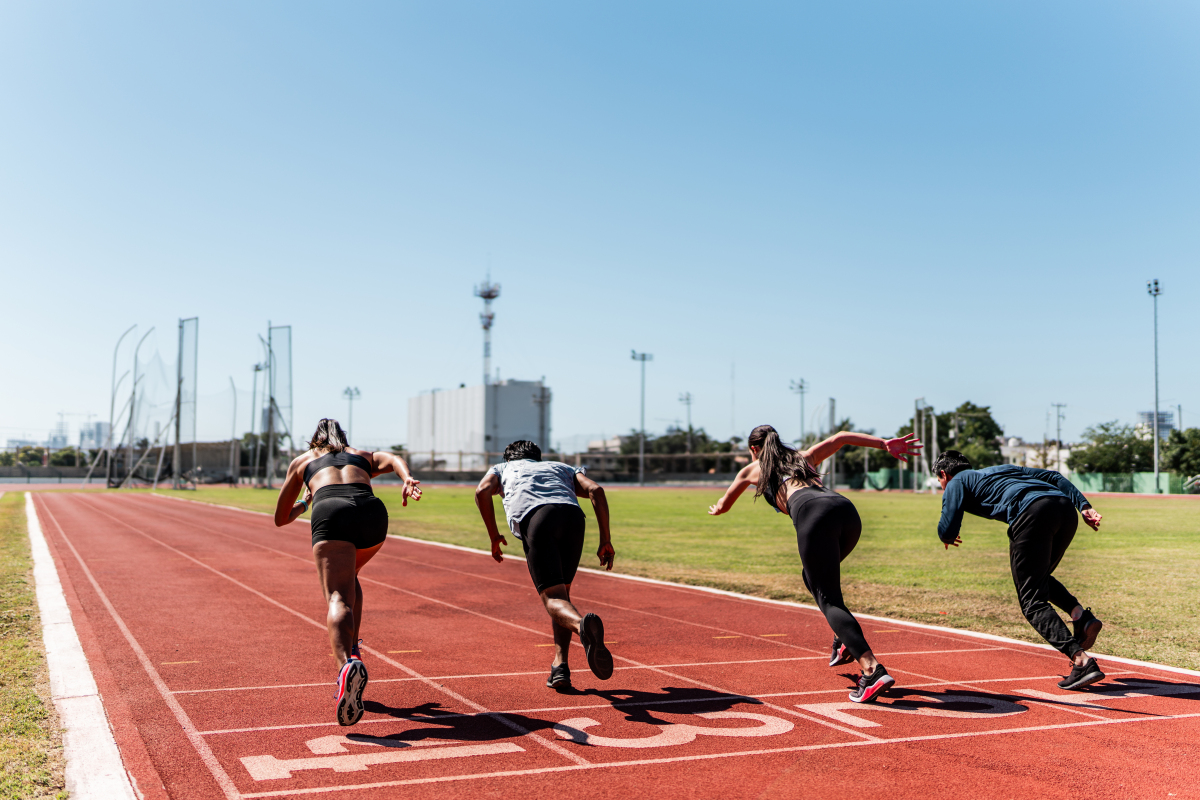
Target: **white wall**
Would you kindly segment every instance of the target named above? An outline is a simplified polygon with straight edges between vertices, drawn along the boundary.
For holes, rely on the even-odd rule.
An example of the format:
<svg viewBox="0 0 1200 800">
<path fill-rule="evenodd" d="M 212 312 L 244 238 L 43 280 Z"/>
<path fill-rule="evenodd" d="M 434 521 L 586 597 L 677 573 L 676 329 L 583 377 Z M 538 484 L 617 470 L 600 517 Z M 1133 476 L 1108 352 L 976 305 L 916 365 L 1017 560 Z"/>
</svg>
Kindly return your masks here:
<svg viewBox="0 0 1200 800">
<path fill-rule="evenodd" d="M 459 452 L 474 454 L 502 452 L 506 445 L 517 439 L 531 439 L 547 450 L 549 445 L 541 440 L 539 406 L 534 400 L 541 392 L 542 382 L 506 380 L 499 383 L 429 392 L 410 399 L 408 409 L 408 434 L 406 444 L 415 464 L 428 464 L 431 451 L 446 469 L 481 469 L 500 460 L 497 455 L 485 460 L 482 455 L 464 455 L 460 465 Z M 546 404 L 545 415 L 546 441 L 550 440 L 550 403 Z M 545 389 L 546 397 L 550 399 L 550 390 Z"/>
</svg>

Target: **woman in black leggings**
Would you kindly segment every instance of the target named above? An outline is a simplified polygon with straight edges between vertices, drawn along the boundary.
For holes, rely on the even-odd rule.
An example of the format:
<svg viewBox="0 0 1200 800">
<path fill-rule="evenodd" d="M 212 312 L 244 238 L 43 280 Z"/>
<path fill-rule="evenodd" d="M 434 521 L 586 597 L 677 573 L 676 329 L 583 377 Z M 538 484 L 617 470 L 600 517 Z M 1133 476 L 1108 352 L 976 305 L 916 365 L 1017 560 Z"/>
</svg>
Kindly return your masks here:
<svg viewBox="0 0 1200 800">
<path fill-rule="evenodd" d="M 857 661 L 862 673 L 857 687 L 848 697 L 855 702 L 869 702 L 895 681 L 874 657 L 856 620 L 845 606 L 840 585 L 840 564 L 856 546 L 863 526 L 853 503 L 823 486 L 816 466 L 844 446 L 861 446 L 882 449 L 903 462 L 905 455 L 918 455 L 922 446 L 913 434 L 890 440 L 860 433 L 839 432 L 803 452 L 784 445 L 773 427 L 761 424 L 752 431 L 747 442 L 754 460 L 741 471 L 721 499 L 708 510 L 711 515 L 725 514 L 747 488 L 756 486 L 755 498 L 762 496 L 777 512 L 787 511 L 795 526 L 804 582 L 835 633 L 830 667 Z"/>
</svg>

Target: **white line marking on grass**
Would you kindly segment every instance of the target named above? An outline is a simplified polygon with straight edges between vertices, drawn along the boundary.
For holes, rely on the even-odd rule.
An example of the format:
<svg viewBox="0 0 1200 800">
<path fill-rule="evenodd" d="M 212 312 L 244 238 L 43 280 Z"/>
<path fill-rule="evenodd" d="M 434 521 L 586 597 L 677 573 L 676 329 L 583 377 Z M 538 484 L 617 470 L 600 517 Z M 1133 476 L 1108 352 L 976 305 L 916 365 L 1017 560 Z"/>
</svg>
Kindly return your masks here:
<svg viewBox="0 0 1200 800">
<path fill-rule="evenodd" d="M 1200 712 L 1169 717 L 1147 717 L 1132 719 L 1106 720 L 959 733 L 831 743 L 742 751 L 591 764 L 587 766 L 565 766 L 447 776 L 357 784 L 251 793 L 243 794 L 246 799 L 364 790 L 434 783 L 456 782 L 591 770 L 610 769 L 696 761 L 855 747 L 869 747 L 937 740 L 1007 735 L 1017 733 L 1059 730 L 1090 726 L 1144 723 L 1200 717 Z"/>
<path fill-rule="evenodd" d="M 78 792 L 80 797 L 110 798 L 135 797 L 110 730 L 91 674 L 84 659 L 83 665 L 100 719 L 91 718 L 86 741 L 99 751 L 112 749 L 110 755 L 85 757 L 84 763 L 77 764 L 77 769 L 92 771 L 87 776 L 76 775 L 77 787 L 68 786 L 72 793 Z M 50 509 L 46 506 L 47 515 L 78 562 L 81 569 L 182 728 L 203 762 L 209 769 L 218 785 L 229 800 L 236 800 L 238 793 L 235 787 L 178 703 L 171 696 L 160 676 L 98 583 Z M 27 507 L 31 520 L 36 519 L 32 495 L 27 495 Z M 72 625 L 70 635 L 79 651 L 78 659 L 84 658 Z M 46 559 L 50 555 L 38 528 L 38 534 Z M 66 612 L 65 599 L 62 610 Z M 57 586 L 60 597 L 62 588 Z"/>
</svg>

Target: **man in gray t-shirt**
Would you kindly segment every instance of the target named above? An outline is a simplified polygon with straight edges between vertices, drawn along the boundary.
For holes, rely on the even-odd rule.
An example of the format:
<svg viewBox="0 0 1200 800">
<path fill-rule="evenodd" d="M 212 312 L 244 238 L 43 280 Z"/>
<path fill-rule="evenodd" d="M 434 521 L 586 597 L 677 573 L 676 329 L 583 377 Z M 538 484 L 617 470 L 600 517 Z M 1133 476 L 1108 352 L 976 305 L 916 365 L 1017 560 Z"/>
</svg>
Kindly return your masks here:
<svg viewBox="0 0 1200 800">
<path fill-rule="evenodd" d="M 614 662 L 604 642 L 603 622 L 593 612 L 582 616 L 570 600 L 570 590 L 582 552 L 586 519 L 576 497 L 589 496 L 595 511 L 601 540 L 597 552 L 600 563 L 611 571 L 615 554 L 611 544 L 607 503 L 603 488 L 576 469 L 558 462 L 542 462 L 540 449 L 532 442 L 520 439 L 505 448 L 505 462 L 490 469 L 476 489 L 475 500 L 490 538 L 492 555 L 497 562 L 503 562 L 502 545 L 508 545 L 497 525 L 492 497 L 500 493 L 510 530 L 522 543 L 529 573 L 551 619 L 556 652 L 547 686 L 561 691 L 571 687 L 568 657 L 572 634 L 579 634 L 591 671 L 603 681 L 611 677 Z"/>
</svg>

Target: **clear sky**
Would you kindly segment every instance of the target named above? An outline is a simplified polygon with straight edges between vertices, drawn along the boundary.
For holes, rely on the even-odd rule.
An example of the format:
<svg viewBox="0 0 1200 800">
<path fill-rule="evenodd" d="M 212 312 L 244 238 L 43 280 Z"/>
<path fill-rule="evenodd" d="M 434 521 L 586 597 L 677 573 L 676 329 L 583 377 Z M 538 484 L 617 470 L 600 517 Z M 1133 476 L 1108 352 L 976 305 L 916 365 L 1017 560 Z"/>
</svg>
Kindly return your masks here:
<svg viewBox="0 0 1200 800">
<path fill-rule="evenodd" d="M 1129 421 L 1153 404 L 1152 319 L 1146 279 L 1159 278 L 1162 403 L 1183 405 L 1184 423 L 1200 423 L 1197 317 L 1200 302 L 1200 5 L 1179 2 L 639 3 L 6 3 L 0 6 L 0 323 L 4 360 L 0 438 L 45 434 L 61 412 L 107 414 L 113 344 L 127 326 L 157 327 L 142 350 L 173 364 L 177 318 L 200 316 L 200 436 L 228 436 L 230 375 L 243 392 L 241 430 L 247 428 L 250 374 L 267 321 L 294 326 L 296 426 L 305 431 L 320 415 L 345 415 L 344 387 L 359 386 L 354 438 L 369 445 L 404 442 L 409 396 L 481 380 L 481 336 L 472 288 L 489 270 L 504 290 L 495 307 L 494 362 L 504 378 L 546 379 L 554 391 L 554 441 L 628 431 L 638 424 L 638 373 L 629 349 L 647 350 L 647 427 L 657 431 L 686 416 L 678 394 L 694 394 L 693 423 L 722 438 L 768 421 L 792 438 L 800 425 L 790 379 L 807 380 L 810 424 L 830 396 L 856 424 L 888 434 L 907 420 L 919 395 L 943 410 L 967 400 L 991 406 L 1008 434 L 1041 439 L 1051 402 L 1066 403 L 1065 439 L 1104 419 Z"/>
</svg>

